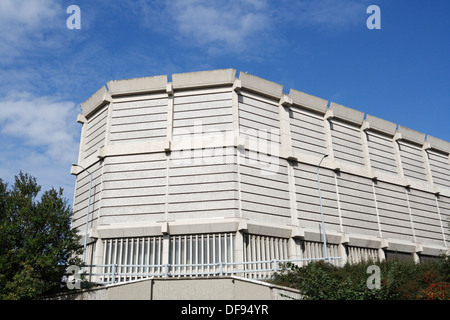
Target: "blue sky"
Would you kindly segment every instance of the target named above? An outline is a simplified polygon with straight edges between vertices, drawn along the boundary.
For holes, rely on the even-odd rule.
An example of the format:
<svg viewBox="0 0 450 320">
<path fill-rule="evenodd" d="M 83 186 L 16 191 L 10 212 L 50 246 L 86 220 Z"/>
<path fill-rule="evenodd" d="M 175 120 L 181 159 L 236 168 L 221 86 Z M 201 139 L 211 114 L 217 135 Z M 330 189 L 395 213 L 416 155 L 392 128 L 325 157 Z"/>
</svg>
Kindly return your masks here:
<svg viewBox="0 0 450 320">
<path fill-rule="evenodd" d="M 81 126 L 75 122 L 82 103 L 101 87 L 111 80 L 214 69 L 234 68 L 284 85 L 286 92 L 292 88 L 312 94 L 445 140 L 450 141 L 449 111 L 450 103 L 450 18 L 450 0 L 284 0 L 276 1 L 262 0 L 220 1 L 187 0 L 155 1 L 134 0 L 0 0 L 0 178 L 10 183 L 21 169 L 35 176 L 44 189 L 63 187 L 71 205 L 75 179 L 69 174 L 71 164 L 77 161 Z M 365 10 L 371 5 L 379 5 L 381 12 L 381 30 L 369 30 L 365 23 L 370 16 Z M 66 22 L 70 15 L 66 11 L 71 4 L 81 8 L 81 30 L 67 29 Z"/>
</svg>

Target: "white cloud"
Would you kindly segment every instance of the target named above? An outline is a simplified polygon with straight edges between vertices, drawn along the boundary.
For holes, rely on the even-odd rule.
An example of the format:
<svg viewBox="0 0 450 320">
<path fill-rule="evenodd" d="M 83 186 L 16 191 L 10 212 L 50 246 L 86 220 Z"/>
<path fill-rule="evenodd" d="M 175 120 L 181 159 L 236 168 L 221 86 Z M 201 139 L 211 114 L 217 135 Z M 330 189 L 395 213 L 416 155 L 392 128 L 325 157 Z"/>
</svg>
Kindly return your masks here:
<svg viewBox="0 0 450 320">
<path fill-rule="evenodd" d="M 289 36 L 298 30 L 307 29 L 330 32 L 345 30 L 365 21 L 367 4 L 370 0 L 281 0 L 277 1 L 257 0 L 228 1 L 222 0 L 174 0 L 169 2 L 158 0 L 149 2 L 144 0 L 140 0 L 132 5 L 123 3 L 117 4 L 122 10 L 128 5 L 130 11 L 139 16 L 142 25 L 154 31 L 162 33 L 185 45 L 194 45 L 205 49 L 209 52 L 226 52 L 240 53 L 244 51 L 253 50 L 253 54 L 257 54 L 258 50 L 253 49 L 264 47 L 265 51 L 284 43 L 289 43 Z"/>
<path fill-rule="evenodd" d="M 24 50 L 38 46 L 55 46 L 58 42 L 52 37 L 46 37 L 45 34 L 60 25 L 66 27 L 60 22 L 64 20 L 63 9 L 58 1 L 54 0 L 0 0 L 0 41 L 2 45 L 0 49 L 0 54 L 3 60 L 17 56 Z"/>
<path fill-rule="evenodd" d="M 252 37 L 260 33 L 267 31 L 270 24 L 270 16 L 269 11 L 263 10 L 267 7 L 265 2 L 256 0 L 250 1 L 231 2 L 225 1 L 179 1 L 173 3 L 173 18 L 181 35 L 192 40 L 201 45 L 210 44 L 229 49 L 232 51 L 240 51 Z"/>
<path fill-rule="evenodd" d="M 223 52 L 238 52 L 253 45 L 263 34 L 271 29 L 271 11 L 266 0 L 249 0 L 233 1 L 217 0 L 213 1 L 205 0 L 197 0 L 147 1 L 141 0 L 137 3 L 129 4 L 128 11 L 140 16 L 140 21 L 143 26 L 153 31 L 168 35 L 180 43 L 204 47 L 211 51 L 223 50 Z M 116 5 L 123 9 L 124 2 Z"/>
<path fill-rule="evenodd" d="M 75 104 L 71 102 L 61 101 L 51 97 L 36 97 L 28 93 L 12 93 L 0 100 L 0 133 L 4 136 L 20 139 L 26 145 L 42 148 L 47 156 L 54 161 L 67 161 L 74 160 L 74 151 L 76 153 L 78 142 L 73 132 L 77 132 L 74 126 L 77 112 L 77 108 Z"/>
<path fill-rule="evenodd" d="M 78 152 L 80 128 L 75 120 L 79 110 L 78 106 L 71 102 L 58 100 L 52 97 L 44 97 L 35 96 L 29 93 L 20 93 L 14 92 L 0 99 L 0 139 L 2 143 L 0 150 L 0 177 L 10 183 L 14 183 L 14 176 L 21 171 L 26 172 L 34 176 L 42 187 L 42 191 L 47 190 L 53 187 L 57 188 L 61 187 L 65 190 L 64 195 L 69 201 L 70 206 L 73 196 L 74 178 L 70 174 L 70 165 L 78 160 Z"/>
</svg>

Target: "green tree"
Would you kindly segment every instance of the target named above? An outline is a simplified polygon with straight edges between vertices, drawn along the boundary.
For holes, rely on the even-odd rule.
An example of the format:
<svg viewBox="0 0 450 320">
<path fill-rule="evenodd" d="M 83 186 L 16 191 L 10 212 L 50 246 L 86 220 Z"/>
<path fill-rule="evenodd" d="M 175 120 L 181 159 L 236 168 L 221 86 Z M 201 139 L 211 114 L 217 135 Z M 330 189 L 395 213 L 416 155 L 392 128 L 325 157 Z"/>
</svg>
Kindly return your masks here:
<svg viewBox="0 0 450 320">
<path fill-rule="evenodd" d="M 42 295 L 57 292 L 64 286 L 63 279 L 65 271 L 69 265 L 81 265 L 81 260 L 77 257 L 80 253 L 79 237 L 70 226 L 72 211 L 62 193 L 62 188 L 57 191 L 53 188 L 42 193 L 39 200 L 37 197 L 41 189 L 32 176 L 20 172 L 11 188 L 0 178 L 0 299 L 35 299 Z"/>
</svg>

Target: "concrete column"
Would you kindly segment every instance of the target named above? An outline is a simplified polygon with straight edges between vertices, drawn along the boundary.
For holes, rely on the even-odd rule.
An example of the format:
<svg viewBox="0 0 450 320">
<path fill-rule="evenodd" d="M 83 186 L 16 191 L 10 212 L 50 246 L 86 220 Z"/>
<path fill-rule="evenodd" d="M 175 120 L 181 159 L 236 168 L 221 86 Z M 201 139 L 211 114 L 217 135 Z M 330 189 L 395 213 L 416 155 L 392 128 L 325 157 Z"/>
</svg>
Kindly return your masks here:
<svg viewBox="0 0 450 320">
<path fill-rule="evenodd" d="M 424 163 L 425 171 L 427 178 L 428 182 L 433 185 L 434 184 L 432 174 L 431 168 L 430 164 L 427 150 L 431 149 L 431 146 L 429 142 L 425 141 L 422 147 L 422 154 Z"/>
<path fill-rule="evenodd" d="M 398 170 L 398 174 L 399 174 L 401 178 L 405 178 L 404 174 L 403 169 L 400 152 L 398 141 L 402 139 L 401 133 L 397 131 L 394 136 L 393 138 L 394 142 L 393 144 L 394 146 L 394 153 L 396 161 L 397 168 Z"/>
<path fill-rule="evenodd" d="M 370 156 L 367 138 L 367 134 L 366 131 L 370 129 L 370 124 L 366 121 L 364 121 L 363 124 L 360 129 L 362 145 L 363 154 L 365 162 L 366 167 L 369 173 L 372 174 L 372 169 L 371 165 Z"/>
<path fill-rule="evenodd" d="M 441 212 L 439 204 L 439 195 L 437 194 L 435 194 L 435 199 L 438 216 L 440 224 L 442 235 L 444 243 L 444 246 L 448 247 L 447 246 L 447 240 L 445 234 L 446 227 L 444 226 L 441 214 Z"/>
<path fill-rule="evenodd" d="M 300 246 L 297 244 L 296 239 L 297 238 L 291 237 L 290 237 L 288 241 L 288 259 L 293 260 L 299 259 L 303 259 L 303 253 Z M 295 264 L 299 266 L 302 266 L 302 262 L 300 261 L 296 262 L 292 262 Z"/>
<path fill-rule="evenodd" d="M 286 158 L 286 159 L 293 158 L 292 143 L 291 139 L 290 118 L 290 112 L 289 108 L 292 104 L 292 100 L 288 95 L 283 95 L 279 103 L 279 114 L 280 136 L 281 148 L 280 152 L 280 156 Z"/>
<path fill-rule="evenodd" d="M 172 140 L 173 136 L 173 123 L 174 103 L 174 95 L 173 97 L 174 92 L 173 90 L 172 83 L 168 83 L 167 86 L 166 90 L 168 97 L 167 119 L 167 140 L 169 144 Z M 168 145 L 170 151 L 170 144 L 169 146 Z"/>
<path fill-rule="evenodd" d="M 232 89 L 232 105 L 233 125 L 233 130 L 235 138 L 236 140 L 239 136 L 239 92 L 241 88 L 241 81 L 237 78 L 234 82 Z"/>
<path fill-rule="evenodd" d="M 164 234 L 163 236 L 162 251 L 162 255 L 161 262 L 163 265 L 169 263 L 169 253 L 170 239 L 170 235 L 168 234 Z"/>
<path fill-rule="evenodd" d="M 348 259 L 348 257 L 346 247 L 348 245 L 349 241 L 349 236 L 347 233 L 343 233 L 340 240 L 338 247 L 338 255 L 343 259 L 338 260 L 337 262 L 339 266 L 343 266 L 347 263 Z"/>
<path fill-rule="evenodd" d="M 329 108 L 324 116 L 324 123 L 325 135 L 326 145 L 328 153 L 328 160 L 334 162 L 335 158 L 334 157 L 334 153 L 332 141 L 331 127 L 330 120 L 334 117 L 332 109 L 331 111 Z"/>
<path fill-rule="evenodd" d="M 84 159 L 85 151 L 85 147 L 87 131 L 87 122 L 88 122 L 84 115 L 80 114 L 79 116 L 78 114 L 77 122 L 81 124 L 82 124 L 81 133 L 79 150 L 79 154 L 78 163 L 81 163 Z"/>
<path fill-rule="evenodd" d="M 343 266 L 347 263 L 348 259 L 346 248 L 344 243 L 340 243 L 338 246 L 339 257 L 343 258 L 337 261 L 339 265 L 339 266 Z"/>
<path fill-rule="evenodd" d="M 166 141 L 164 146 L 164 150 L 166 154 L 167 159 L 166 160 L 166 175 L 165 196 L 165 218 L 166 224 L 169 219 L 168 205 L 169 193 L 169 183 L 170 161 L 170 155 L 172 143 L 173 135 L 173 127 L 174 105 L 174 92 L 172 83 L 168 83 L 166 86 L 166 91 L 168 100 L 167 111 L 167 122 L 166 137 Z"/>
<path fill-rule="evenodd" d="M 416 242 L 416 237 L 412 212 L 410 205 L 409 192 L 407 188 L 405 188 L 405 192 L 407 201 L 407 205 L 410 219 L 412 233 L 413 237 L 413 241 Z"/>
<path fill-rule="evenodd" d="M 238 263 L 240 262 L 244 262 L 244 234 L 243 236 L 244 231 L 242 230 L 243 231 L 238 230 L 235 235 L 234 250 L 234 262 Z M 237 270 L 244 270 L 244 265 L 240 264 L 235 266 L 236 271 Z M 238 275 L 242 276 L 241 272 Z"/>
<path fill-rule="evenodd" d="M 108 106 L 107 116 L 106 125 L 105 144 L 103 145 L 107 146 L 110 145 L 111 127 L 112 118 L 113 108 L 113 106 L 114 108 L 112 99 L 108 94 L 110 102 Z"/>
<path fill-rule="evenodd" d="M 296 193 L 295 180 L 295 176 L 294 163 L 291 161 L 287 161 L 287 170 L 288 176 L 289 194 L 290 204 L 291 224 L 294 226 L 299 226 L 298 217 L 297 198 Z"/>
<path fill-rule="evenodd" d="M 380 262 L 384 261 L 386 260 L 386 256 L 385 253 L 384 248 L 379 248 L 378 250 L 378 254 Z"/>
<path fill-rule="evenodd" d="M 336 192 L 336 200 L 339 217 L 339 221 L 340 229 L 341 232 L 344 232 L 343 227 L 342 218 L 342 214 L 340 201 L 338 177 L 338 172 L 334 171 L 334 177 Z"/>
<path fill-rule="evenodd" d="M 104 254 L 104 250 L 103 239 L 97 237 L 95 245 L 95 250 L 92 263 L 94 265 L 101 265 L 103 264 Z M 91 272 L 95 273 L 99 273 L 103 272 L 103 267 L 95 267 L 95 269 Z M 100 276 L 94 276 L 91 281 L 95 282 L 96 281 L 100 281 Z"/>
</svg>

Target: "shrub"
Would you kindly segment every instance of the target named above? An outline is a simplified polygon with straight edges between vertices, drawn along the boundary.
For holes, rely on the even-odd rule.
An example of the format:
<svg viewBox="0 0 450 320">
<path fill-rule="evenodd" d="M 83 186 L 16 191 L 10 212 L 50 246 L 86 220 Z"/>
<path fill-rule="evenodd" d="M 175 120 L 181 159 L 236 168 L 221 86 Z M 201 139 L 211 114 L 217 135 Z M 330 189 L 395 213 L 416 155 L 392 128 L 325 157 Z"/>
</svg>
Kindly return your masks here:
<svg viewBox="0 0 450 320">
<path fill-rule="evenodd" d="M 376 262 L 368 261 L 357 264 L 347 264 L 342 267 L 333 266 L 323 261 L 310 263 L 302 268 L 290 263 L 282 265 L 280 271 L 273 275 L 271 282 L 277 284 L 300 289 L 304 299 L 318 300 L 322 299 L 329 300 L 395 300 L 418 299 L 450 299 L 449 268 L 449 257 L 444 257 L 435 263 L 417 264 L 413 262 L 397 261 L 390 261 Z M 377 265 L 380 269 L 381 285 L 379 289 L 369 289 L 367 285 L 368 274 L 366 269 L 371 265 Z"/>
</svg>

